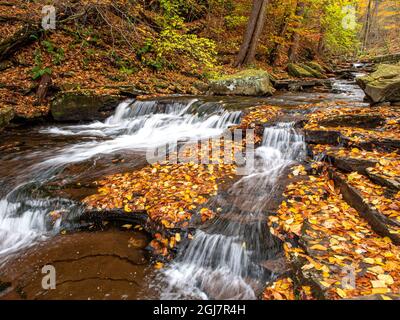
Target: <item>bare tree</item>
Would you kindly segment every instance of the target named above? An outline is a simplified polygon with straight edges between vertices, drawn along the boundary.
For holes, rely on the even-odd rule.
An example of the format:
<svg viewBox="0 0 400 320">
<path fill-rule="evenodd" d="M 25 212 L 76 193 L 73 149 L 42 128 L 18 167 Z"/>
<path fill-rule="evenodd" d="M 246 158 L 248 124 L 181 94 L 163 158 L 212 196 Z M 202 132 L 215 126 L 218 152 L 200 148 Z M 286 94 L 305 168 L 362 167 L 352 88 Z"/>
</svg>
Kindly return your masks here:
<svg viewBox="0 0 400 320">
<path fill-rule="evenodd" d="M 268 0 L 254 0 L 249 20 L 241 47 L 238 55 L 234 64 L 236 67 L 251 63 L 254 59 L 258 40 L 261 34 L 265 21 L 265 11 Z"/>
</svg>

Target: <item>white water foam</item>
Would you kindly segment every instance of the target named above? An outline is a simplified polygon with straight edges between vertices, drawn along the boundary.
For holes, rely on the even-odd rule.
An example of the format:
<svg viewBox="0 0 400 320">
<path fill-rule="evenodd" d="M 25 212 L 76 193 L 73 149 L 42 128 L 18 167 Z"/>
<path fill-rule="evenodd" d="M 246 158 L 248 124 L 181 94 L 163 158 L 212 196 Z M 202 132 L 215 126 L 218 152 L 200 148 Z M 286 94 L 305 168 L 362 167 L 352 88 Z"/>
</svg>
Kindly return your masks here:
<svg viewBox="0 0 400 320">
<path fill-rule="evenodd" d="M 293 129 L 293 124 L 281 124 L 275 127 L 265 129 L 263 145 L 256 150 L 256 160 L 252 173 L 238 181 L 230 190 L 230 199 L 229 210 L 201 230 L 198 230 L 183 254 L 160 274 L 156 281 L 162 285 L 159 287 L 161 299 L 256 299 L 256 282 L 263 278 L 263 270 L 258 263 L 268 255 L 267 249 L 274 247 L 274 240 L 267 236 L 266 224 L 267 220 L 263 209 L 270 199 L 275 195 L 274 188 L 277 181 L 281 176 L 285 168 L 303 159 L 305 152 L 304 138 Z"/>
<path fill-rule="evenodd" d="M 77 210 L 71 203 L 57 199 L 49 199 L 33 196 L 29 188 L 35 188 L 52 179 L 57 171 L 61 171 L 66 165 L 83 161 L 102 154 L 111 154 L 117 151 L 126 150 L 139 150 L 161 145 L 171 141 L 176 141 L 183 138 L 196 139 L 220 135 L 228 126 L 239 123 L 241 112 L 227 112 L 217 105 L 209 112 L 200 114 L 194 106 L 198 101 L 194 99 L 186 102 L 161 103 L 157 101 L 125 101 L 118 106 L 113 116 L 102 122 L 97 121 L 92 123 L 80 125 L 53 127 L 40 132 L 55 135 L 92 137 L 91 141 L 78 143 L 68 146 L 60 150 L 56 150 L 54 155 L 29 169 L 33 174 L 26 178 L 26 182 L 13 190 L 0 201 L 0 261 L 4 256 L 44 238 L 50 233 L 57 232 L 61 219 L 52 224 L 49 214 L 52 210 Z"/>
</svg>

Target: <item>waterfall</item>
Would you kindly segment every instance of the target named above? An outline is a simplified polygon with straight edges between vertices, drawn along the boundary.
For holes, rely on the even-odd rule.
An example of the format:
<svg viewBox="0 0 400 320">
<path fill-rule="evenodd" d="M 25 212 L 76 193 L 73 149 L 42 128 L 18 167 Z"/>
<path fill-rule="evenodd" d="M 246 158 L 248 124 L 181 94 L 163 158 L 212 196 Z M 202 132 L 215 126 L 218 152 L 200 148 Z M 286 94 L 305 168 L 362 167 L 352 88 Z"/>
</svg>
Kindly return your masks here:
<svg viewBox="0 0 400 320">
<path fill-rule="evenodd" d="M 161 283 L 159 287 L 161 299 L 256 299 L 257 282 L 273 275 L 267 273 L 260 265 L 262 261 L 272 258 L 277 251 L 279 244 L 270 234 L 267 225 L 268 205 L 276 194 L 275 189 L 278 181 L 282 176 L 285 170 L 305 157 L 305 143 L 302 135 L 298 134 L 291 123 L 282 123 L 273 127 L 265 129 L 262 146 L 256 150 L 256 157 L 252 172 L 233 185 L 226 196 L 217 196 L 211 203 L 211 207 L 223 206 L 225 212 L 197 231 L 184 252 L 169 266 L 158 275 L 156 282 Z"/>
<path fill-rule="evenodd" d="M 228 112 L 218 103 L 213 104 L 200 102 L 196 98 L 184 101 L 165 101 L 161 100 L 147 101 L 136 101 L 128 100 L 121 103 L 116 109 L 114 114 L 103 122 L 96 121 L 88 124 L 61 126 L 42 129 L 40 133 L 55 136 L 73 136 L 79 141 L 45 153 L 32 165 L 27 166 L 18 173 L 18 181 L 24 181 L 11 190 L 5 190 L 3 198 L 0 198 L 0 262 L 7 255 L 59 231 L 61 226 L 67 224 L 70 219 L 80 214 L 82 209 L 77 203 L 64 199 L 53 199 L 40 192 L 40 187 L 54 178 L 71 164 L 92 159 L 99 156 L 125 150 L 133 150 L 138 153 L 147 149 L 183 139 L 199 139 L 220 135 L 227 127 L 240 122 L 241 112 Z M 58 220 L 52 221 L 49 213 L 55 210 L 65 212 Z M 35 154 L 27 154 L 18 161 L 34 158 Z"/>
</svg>

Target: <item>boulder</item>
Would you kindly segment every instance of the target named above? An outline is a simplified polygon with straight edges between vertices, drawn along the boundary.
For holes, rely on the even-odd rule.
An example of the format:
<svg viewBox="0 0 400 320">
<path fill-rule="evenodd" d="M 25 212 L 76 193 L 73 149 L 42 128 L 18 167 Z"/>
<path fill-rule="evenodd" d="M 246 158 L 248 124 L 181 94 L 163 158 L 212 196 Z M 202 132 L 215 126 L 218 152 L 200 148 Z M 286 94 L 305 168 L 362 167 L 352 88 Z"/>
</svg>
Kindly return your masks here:
<svg viewBox="0 0 400 320">
<path fill-rule="evenodd" d="M 323 66 L 322 66 L 318 63 L 314 61 L 309 61 L 305 63 L 306 65 L 315 70 L 321 73 L 322 74 L 324 74 L 326 71 Z"/>
<path fill-rule="evenodd" d="M 52 102 L 50 110 L 54 120 L 62 122 L 77 121 L 86 121 L 103 120 L 110 116 L 121 101 L 125 99 L 125 97 L 117 95 L 99 95 L 79 93 L 59 93 Z"/>
<path fill-rule="evenodd" d="M 383 64 L 378 66 L 376 71 L 366 76 L 357 78 L 356 81 L 364 91 L 367 96 L 375 103 L 388 102 L 395 102 L 400 101 L 400 66 L 394 65 Z"/>
<path fill-rule="evenodd" d="M 321 79 L 326 78 L 324 74 L 317 70 L 313 68 L 308 65 L 304 64 L 300 64 L 300 68 L 301 67 L 305 70 L 309 72 L 313 77 Z"/>
<path fill-rule="evenodd" d="M 301 66 L 296 64 L 290 63 L 289 62 L 287 69 L 288 67 L 288 72 L 291 76 L 299 78 L 311 78 L 315 77 L 312 73 L 305 69 Z"/>
<path fill-rule="evenodd" d="M 10 107 L 2 107 L 4 108 L 0 108 L 0 131 L 9 124 L 9 122 L 13 119 L 14 115 L 14 112 L 12 108 Z"/>
<path fill-rule="evenodd" d="M 227 75 L 215 80 L 210 81 L 209 92 L 210 94 L 219 95 L 229 95 L 252 96 L 268 96 L 273 94 L 275 90 L 270 81 L 270 75 L 266 71 L 254 69 L 248 69 L 232 75 Z"/>
</svg>

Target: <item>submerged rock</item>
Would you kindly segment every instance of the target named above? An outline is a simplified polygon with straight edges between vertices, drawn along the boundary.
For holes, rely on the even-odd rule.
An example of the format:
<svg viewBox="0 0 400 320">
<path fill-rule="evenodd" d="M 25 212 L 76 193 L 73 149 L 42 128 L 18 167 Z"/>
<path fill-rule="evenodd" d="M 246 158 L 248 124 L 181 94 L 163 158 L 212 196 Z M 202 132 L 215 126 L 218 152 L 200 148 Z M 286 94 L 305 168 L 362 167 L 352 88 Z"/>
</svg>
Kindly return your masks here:
<svg viewBox="0 0 400 320">
<path fill-rule="evenodd" d="M 367 96 L 375 103 L 388 102 L 396 102 L 400 101 L 400 66 L 394 65 L 383 64 L 379 65 L 376 71 L 366 76 L 362 77 L 356 79 L 357 82 L 364 91 Z"/>
<path fill-rule="evenodd" d="M 254 96 L 261 96 L 272 95 L 275 91 L 270 79 L 271 79 L 270 75 L 266 71 L 254 69 L 248 69 L 235 74 L 231 75 L 224 76 L 216 80 L 211 81 L 209 88 L 209 93 L 216 95 L 231 95 Z"/>
<path fill-rule="evenodd" d="M 0 131 L 9 124 L 9 122 L 13 119 L 14 115 L 14 112 L 12 108 L 10 107 L 6 107 L 4 108 L 0 108 Z"/>
<path fill-rule="evenodd" d="M 102 120 L 110 116 L 120 102 L 125 99 L 125 97 L 116 95 L 98 95 L 78 93 L 62 93 L 57 95 L 51 104 L 51 114 L 56 121 L 85 121 Z"/>
</svg>

